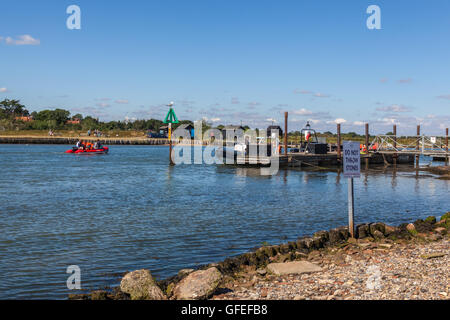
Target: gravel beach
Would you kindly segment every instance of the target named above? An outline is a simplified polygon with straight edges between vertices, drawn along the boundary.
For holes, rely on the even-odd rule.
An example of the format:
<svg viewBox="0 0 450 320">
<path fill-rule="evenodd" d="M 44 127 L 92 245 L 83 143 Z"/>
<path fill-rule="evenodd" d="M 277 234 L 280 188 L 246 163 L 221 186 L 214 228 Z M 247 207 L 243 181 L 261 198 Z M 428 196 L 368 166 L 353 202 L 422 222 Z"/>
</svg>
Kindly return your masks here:
<svg viewBox="0 0 450 320">
<path fill-rule="evenodd" d="M 336 248 L 324 251 L 311 251 L 304 259 L 322 268 L 319 272 L 279 276 L 268 273 L 264 270 L 248 270 L 240 274 L 238 278 L 228 282 L 221 294 L 215 295 L 212 299 L 235 300 L 241 299 L 298 300 L 399 300 L 418 299 L 422 300 L 437 299 L 450 299 L 449 273 L 450 269 L 450 240 L 448 235 L 441 240 L 430 242 L 408 242 L 402 243 L 386 242 L 356 241 L 340 249 Z"/>
</svg>

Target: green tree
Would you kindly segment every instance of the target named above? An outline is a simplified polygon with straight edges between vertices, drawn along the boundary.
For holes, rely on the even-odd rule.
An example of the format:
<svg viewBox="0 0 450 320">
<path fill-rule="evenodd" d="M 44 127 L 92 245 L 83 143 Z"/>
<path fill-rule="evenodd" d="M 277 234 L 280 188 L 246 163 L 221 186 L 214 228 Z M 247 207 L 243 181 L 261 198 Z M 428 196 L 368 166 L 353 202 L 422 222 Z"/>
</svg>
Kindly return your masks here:
<svg viewBox="0 0 450 320">
<path fill-rule="evenodd" d="M 12 118 L 18 116 L 27 116 L 29 115 L 29 111 L 25 108 L 25 106 L 20 103 L 20 100 L 16 100 L 4 99 L 4 100 L 0 102 L 0 118 L 3 119 Z"/>
</svg>

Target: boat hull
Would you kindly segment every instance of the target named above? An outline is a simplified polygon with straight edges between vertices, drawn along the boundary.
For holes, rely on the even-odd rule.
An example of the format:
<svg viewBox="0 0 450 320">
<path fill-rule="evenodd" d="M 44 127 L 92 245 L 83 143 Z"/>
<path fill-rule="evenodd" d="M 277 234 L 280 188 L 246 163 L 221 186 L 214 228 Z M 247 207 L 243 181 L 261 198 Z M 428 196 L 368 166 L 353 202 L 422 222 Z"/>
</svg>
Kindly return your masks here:
<svg viewBox="0 0 450 320">
<path fill-rule="evenodd" d="M 73 154 L 85 155 L 102 154 L 106 154 L 109 152 L 109 148 L 108 147 L 104 147 L 100 149 L 82 150 L 78 149 L 74 149 L 68 150 L 64 153 Z"/>
</svg>

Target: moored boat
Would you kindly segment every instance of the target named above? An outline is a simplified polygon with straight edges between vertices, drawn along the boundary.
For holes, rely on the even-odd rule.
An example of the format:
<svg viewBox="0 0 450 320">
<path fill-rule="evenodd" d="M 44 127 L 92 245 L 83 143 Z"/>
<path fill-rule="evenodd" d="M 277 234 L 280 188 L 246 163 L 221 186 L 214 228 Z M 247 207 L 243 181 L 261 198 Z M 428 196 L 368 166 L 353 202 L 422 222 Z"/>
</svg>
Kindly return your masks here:
<svg viewBox="0 0 450 320">
<path fill-rule="evenodd" d="M 69 150 L 65 151 L 65 153 L 78 154 L 107 154 L 109 150 L 109 148 L 105 146 L 99 149 L 82 149 L 75 147 Z"/>
</svg>

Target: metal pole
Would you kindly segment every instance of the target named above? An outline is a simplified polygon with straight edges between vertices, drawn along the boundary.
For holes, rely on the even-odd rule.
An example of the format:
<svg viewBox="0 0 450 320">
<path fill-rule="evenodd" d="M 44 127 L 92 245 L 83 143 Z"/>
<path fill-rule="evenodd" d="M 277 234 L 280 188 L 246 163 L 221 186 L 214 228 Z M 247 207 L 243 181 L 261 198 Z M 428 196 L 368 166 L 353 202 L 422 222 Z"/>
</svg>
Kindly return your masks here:
<svg viewBox="0 0 450 320">
<path fill-rule="evenodd" d="M 284 153 L 286 157 L 288 153 L 288 120 L 288 112 L 286 112 L 284 113 L 285 119 L 285 124 L 284 141 Z"/>
<path fill-rule="evenodd" d="M 446 165 L 449 165 L 448 148 L 448 136 L 449 130 L 450 129 L 446 128 L 446 140 L 445 138 L 446 144 Z"/>
<path fill-rule="evenodd" d="M 341 157 L 341 124 L 337 124 L 337 151 L 338 161 Z"/>
<path fill-rule="evenodd" d="M 397 146 L 397 126 L 395 125 L 393 125 L 393 132 L 394 137 L 393 139 L 394 141 L 393 146 L 395 150 Z M 397 164 L 397 153 L 394 153 L 393 156 L 393 163 L 395 167 Z"/>
<path fill-rule="evenodd" d="M 169 146 L 169 154 L 170 164 L 171 166 L 175 165 L 172 159 L 172 141 L 171 136 L 172 132 L 171 131 L 171 125 L 173 124 L 169 123 L 168 126 L 168 130 Z"/>
<path fill-rule="evenodd" d="M 418 169 L 419 165 L 419 146 L 420 130 L 420 125 L 417 125 L 417 133 L 416 150 L 417 151 L 416 158 L 416 166 Z"/>
<path fill-rule="evenodd" d="M 348 214 L 349 224 L 348 226 L 351 237 L 354 238 L 354 189 L 353 178 L 349 178 L 348 181 Z"/>
<path fill-rule="evenodd" d="M 365 140 L 366 152 L 367 154 L 365 156 L 365 166 L 366 170 L 368 169 L 369 165 L 369 125 L 367 122 L 365 125 Z"/>
</svg>

